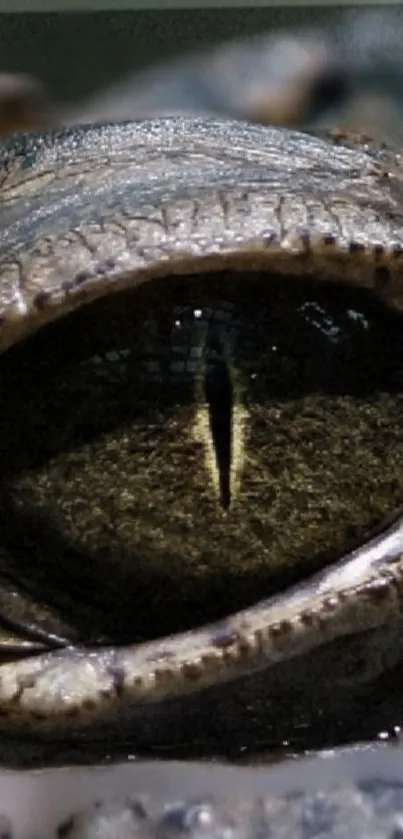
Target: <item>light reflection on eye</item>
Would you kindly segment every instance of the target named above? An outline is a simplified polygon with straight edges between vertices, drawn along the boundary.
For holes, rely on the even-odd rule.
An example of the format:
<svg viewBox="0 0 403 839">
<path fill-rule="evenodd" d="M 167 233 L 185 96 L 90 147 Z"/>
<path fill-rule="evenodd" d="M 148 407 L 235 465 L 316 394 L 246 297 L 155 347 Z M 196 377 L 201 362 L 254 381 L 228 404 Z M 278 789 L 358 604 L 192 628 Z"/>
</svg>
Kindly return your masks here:
<svg viewBox="0 0 403 839">
<path fill-rule="evenodd" d="M 324 307 L 319 306 L 316 301 L 308 301 L 300 307 L 300 311 L 307 315 L 307 320 L 313 325 L 324 332 L 325 335 L 332 341 L 337 341 L 343 338 L 342 329 L 335 323 L 333 318 L 328 316 Z M 362 312 L 347 308 L 346 313 L 347 318 L 358 324 L 365 329 L 369 328 L 368 322 Z"/>
<path fill-rule="evenodd" d="M 305 281 L 254 275 L 241 278 L 224 274 L 150 282 L 87 307 L 45 329 L 27 344 L 0 358 L 0 423 L 5 443 L 0 484 L 0 536 L 12 558 L 14 576 L 63 611 L 65 600 L 73 603 L 80 631 L 88 633 L 87 611 L 91 609 L 93 636 L 120 642 L 163 634 L 217 618 L 280 589 L 309 574 L 367 538 L 370 531 L 403 502 L 403 395 L 402 380 L 403 336 L 401 317 L 362 292 Z"/>
</svg>

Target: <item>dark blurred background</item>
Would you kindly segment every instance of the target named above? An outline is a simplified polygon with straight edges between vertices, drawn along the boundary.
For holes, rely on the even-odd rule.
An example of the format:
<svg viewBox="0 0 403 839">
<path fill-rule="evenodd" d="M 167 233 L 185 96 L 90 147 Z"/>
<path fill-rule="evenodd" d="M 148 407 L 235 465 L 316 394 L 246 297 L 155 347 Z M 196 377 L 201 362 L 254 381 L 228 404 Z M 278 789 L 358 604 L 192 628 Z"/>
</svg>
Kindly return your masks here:
<svg viewBox="0 0 403 839">
<path fill-rule="evenodd" d="M 208 45 L 223 39 L 266 31 L 277 27 L 319 24 L 340 13 L 340 9 L 331 5 L 326 7 L 264 8 L 145 10 L 114 12 L 68 13 L 4 14 L 0 15 L 0 71 L 28 72 L 46 82 L 58 98 L 72 101 L 118 78 L 124 73 L 204 45 Z"/>
</svg>

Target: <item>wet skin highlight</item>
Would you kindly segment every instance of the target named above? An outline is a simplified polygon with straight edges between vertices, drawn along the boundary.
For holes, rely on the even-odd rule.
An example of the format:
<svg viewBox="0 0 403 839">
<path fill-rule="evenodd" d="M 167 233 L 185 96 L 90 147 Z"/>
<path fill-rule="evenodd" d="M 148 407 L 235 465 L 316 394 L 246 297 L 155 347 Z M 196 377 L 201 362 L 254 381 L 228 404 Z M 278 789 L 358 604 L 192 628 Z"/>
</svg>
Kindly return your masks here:
<svg viewBox="0 0 403 839">
<path fill-rule="evenodd" d="M 306 742 L 314 741 L 315 718 L 348 721 L 360 689 L 387 675 L 401 655 L 403 582 L 400 458 L 400 384 L 403 231 L 401 224 L 402 162 L 398 152 L 359 137 L 309 135 L 219 120 L 170 118 L 134 123 L 85 127 L 24 138 L 0 147 L 2 211 L 0 313 L 2 409 L 8 444 L 1 484 L 0 612 L 1 616 L 0 728 L 19 734 L 20 753 L 29 754 L 28 739 L 52 748 L 65 737 L 84 738 L 90 753 L 104 725 L 114 741 L 126 730 L 132 748 L 176 748 L 182 743 L 227 744 L 299 737 L 302 725 Z"/>
</svg>

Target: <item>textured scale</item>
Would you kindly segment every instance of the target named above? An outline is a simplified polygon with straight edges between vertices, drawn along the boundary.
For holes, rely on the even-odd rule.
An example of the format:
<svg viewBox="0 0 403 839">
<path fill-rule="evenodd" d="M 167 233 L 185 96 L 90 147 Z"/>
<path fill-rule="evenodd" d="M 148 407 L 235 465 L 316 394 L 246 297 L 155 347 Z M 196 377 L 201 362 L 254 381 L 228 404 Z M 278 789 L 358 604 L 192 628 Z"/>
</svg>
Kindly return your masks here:
<svg viewBox="0 0 403 839">
<path fill-rule="evenodd" d="M 166 118 L 143 122 L 75 128 L 5 141 L 0 148 L 0 344 L 2 351 L 40 326 L 89 301 L 154 277 L 221 269 L 268 268 L 282 274 L 294 272 L 326 282 L 341 281 L 370 289 L 399 311 L 403 301 L 402 161 L 399 153 L 359 138 L 324 137 L 217 120 Z M 221 622 L 166 639 L 120 648 L 107 647 L 91 651 L 72 647 L 0 666 L 0 715 L 7 725 L 56 733 L 72 727 L 146 714 L 145 708 L 191 697 L 245 676 L 253 696 L 258 695 L 261 675 L 276 664 L 300 657 L 348 636 L 357 635 L 359 645 L 364 632 L 380 630 L 379 654 L 373 655 L 368 672 L 357 679 L 366 681 L 398 657 L 403 567 L 400 560 L 403 540 L 399 525 L 338 563 L 292 589 L 230 616 Z"/>
<path fill-rule="evenodd" d="M 348 265 L 349 281 L 378 290 L 398 303 L 403 243 L 401 221 L 401 156 L 363 143 L 355 150 L 308 135 L 229 122 L 177 119 L 72 129 L 4 143 L 0 152 L 2 165 L 0 262 L 2 275 L 1 296 L 1 340 L 3 348 L 33 325 L 49 320 L 54 307 L 59 314 L 75 305 L 75 296 L 92 298 L 124 284 L 128 275 L 134 273 L 137 283 L 147 276 L 193 270 L 189 262 L 201 259 L 220 265 L 269 264 L 279 271 L 288 271 L 295 265 L 307 275 L 320 275 L 325 279 L 342 279 Z"/>
</svg>

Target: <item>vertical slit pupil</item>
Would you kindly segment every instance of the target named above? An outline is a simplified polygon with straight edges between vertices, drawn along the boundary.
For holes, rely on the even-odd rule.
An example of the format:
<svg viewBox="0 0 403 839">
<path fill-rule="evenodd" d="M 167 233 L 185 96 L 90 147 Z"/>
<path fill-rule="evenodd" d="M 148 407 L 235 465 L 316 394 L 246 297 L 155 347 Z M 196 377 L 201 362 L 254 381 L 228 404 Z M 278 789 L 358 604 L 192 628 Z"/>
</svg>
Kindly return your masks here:
<svg viewBox="0 0 403 839">
<path fill-rule="evenodd" d="M 220 502 L 223 509 L 228 511 L 231 501 L 231 469 L 232 447 L 233 397 L 233 388 L 227 362 L 222 351 L 222 347 L 218 346 L 217 358 L 210 365 L 206 364 L 204 383 L 206 400 L 208 404 L 210 429 L 214 448 L 219 479 L 220 497 Z"/>
</svg>

